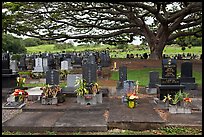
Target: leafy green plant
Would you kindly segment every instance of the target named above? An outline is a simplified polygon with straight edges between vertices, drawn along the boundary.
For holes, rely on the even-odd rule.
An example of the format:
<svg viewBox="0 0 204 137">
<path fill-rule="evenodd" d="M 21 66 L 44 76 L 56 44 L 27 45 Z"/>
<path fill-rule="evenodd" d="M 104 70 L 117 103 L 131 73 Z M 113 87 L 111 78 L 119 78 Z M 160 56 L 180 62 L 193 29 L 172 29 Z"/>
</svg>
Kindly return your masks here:
<svg viewBox="0 0 204 137">
<path fill-rule="evenodd" d="M 85 94 L 88 94 L 89 92 L 86 88 L 86 84 L 85 80 L 84 80 L 81 78 L 77 77 L 76 79 L 76 83 L 75 86 L 80 86 L 74 91 L 77 92 L 77 95 L 82 96 Z"/>
</svg>

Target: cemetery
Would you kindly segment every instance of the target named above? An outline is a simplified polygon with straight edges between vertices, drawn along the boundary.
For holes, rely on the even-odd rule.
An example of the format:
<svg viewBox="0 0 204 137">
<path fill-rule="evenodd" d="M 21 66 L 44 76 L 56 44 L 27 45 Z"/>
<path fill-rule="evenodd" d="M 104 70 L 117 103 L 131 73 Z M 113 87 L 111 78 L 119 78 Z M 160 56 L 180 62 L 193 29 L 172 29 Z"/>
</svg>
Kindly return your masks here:
<svg viewBox="0 0 204 137">
<path fill-rule="evenodd" d="M 33 60 L 33 65 L 30 61 L 30 67 L 27 67 L 26 62 L 24 67 L 11 65 L 14 60 L 10 60 L 9 53 L 2 54 L 2 66 L 6 66 L 2 71 L 2 76 L 9 75 L 9 79 L 3 77 L 5 84 L 2 90 L 2 96 L 4 100 L 2 104 L 2 109 L 20 109 L 23 111 L 16 116 L 2 123 L 3 131 L 13 131 L 17 130 L 30 131 L 30 129 L 24 128 L 28 126 L 29 121 L 32 122 L 32 116 L 41 117 L 48 114 L 47 121 L 53 124 L 42 126 L 41 119 L 37 120 L 39 124 L 32 126 L 38 131 L 46 130 L 57 131 L 68 131 L 72 132 L 77 131 L 106 131 L 113 128 L 136 130 L 154 129 L 160 127 L 164 127 L 179 121 L 180 123 L 184 122 L 186 116 L 192 123 L 191 119 L 195 121 L 193 125 L 200 125 L 196 123 L 195 116 L 201 120 L 198 114 L 203 114 L 201 108 L 193 102 L 198 102 L 197 97 L 201 90 L 193 75 L 193 69 L 199 69 L 194 61 L 186 60 L 180 61 L 175 59 L 167 58 L 154 62 L 151 60 L 144 61 L 132 59 L 131 64 L 129 59 L 124 60 L 107 58 L 108 59 L 100 59 L 106 56 L 94 56 L 95 52 L 88 53 L 86 50 L 80 63 L 75 64 L 77 59 L 73 59 L 72 55 L 68 56 L 61 54 L 46 54 L 30 56 L 31 55 L 23 56 L 27 60 Z M 160 67 L 162 72 L 152 71 L 148 71 L 149 78 L 149 83 L 144 86 L 140 85 L 141 77 L 134 80 L 128 74 L 131 69 L 138 70 L 147 66 L 151 68 Z M 30 83 L 41 83 L 42 86 L 34 86 L 26 87 Z M 117 73 L 117 80 L 111 80 L 111 74 L 116 73 Z M 27 76 L 17 72 L 28 71 L 29 73 Z M 41 74 L 41 77 L 35 77 L 30 74 Z M 110 75 L 105 78 L 101 77 L 107 73 Z M 181 76 L 178 75 L 178 68 L 181 72 Z M 79 118 L 85 116 L 87 120 Z M 124 122 L 133 121 L 128 124 Z M 98 124 L 97 128 L 93 124 Z M 185 125 L 192 125 L 189 123 Z"/>
<path fill-rule="evenodd" d="M 179 134 L 190 135 L 202 134 L 202 2 L 156 2 L 149 2 L 65 2 L 2 2 L 2 126 L 2 134 L 44 134 L 48 135 L 57 134 L 63 135 L 68 134 L 80 135 L 85 134 L 92 135 L 96 133 L 103 134 L 134 134 L 175 135 Z"/>
</svg>

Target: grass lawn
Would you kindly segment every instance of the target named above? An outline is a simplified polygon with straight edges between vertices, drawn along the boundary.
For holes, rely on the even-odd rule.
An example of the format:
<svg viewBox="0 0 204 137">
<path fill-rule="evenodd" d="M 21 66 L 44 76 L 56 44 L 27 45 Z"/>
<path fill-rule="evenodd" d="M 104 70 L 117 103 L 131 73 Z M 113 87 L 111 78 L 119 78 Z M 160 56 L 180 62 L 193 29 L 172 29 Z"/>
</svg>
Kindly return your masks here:
<svg viewBox="0 0 204 137">
<path fill-rule="evenodd" d="M 139 86 L 148 86 L 149 82 L 149 72 L 151 71 L 155 71 L 159 72 L 159 76 L 162 77 L 162 69 L 160 68 L 143 68 L 145 69 L 137 70 L 127 70 L 127 79 L 130 80 L 139 81 Z M 199 86 L 200 85 L 202 84 L 202 73 L 195 71 L 193 71 L 193 77 L 195 77 L 196 84 L 197 82 Z M 112 71 L 111 78 L 109 79 L 113 80 L 117 80 L 118 82 L 119 78 L 119 72 L 114 71 L 113 73 Z M 177 74 L 180 74 L 180 70 L 179 71 L 178 69 Z"/>
<path fill-rule="evenodd" d="M 162 128 L 155 130 L 149 130 L 139 131 L 123 130 L 117 129 L 109 130 L 106 132 L 63 132 L 65 133 L 59 132 L 54 132 L 46 131 L 42 133 L 20 132 L 2 132 L 2 135 L 202 135 L 202 131 L 201 129 L 193 128 L 188 128 L 170 127 L 164 127 L 166 128 Z"/>
</svg>

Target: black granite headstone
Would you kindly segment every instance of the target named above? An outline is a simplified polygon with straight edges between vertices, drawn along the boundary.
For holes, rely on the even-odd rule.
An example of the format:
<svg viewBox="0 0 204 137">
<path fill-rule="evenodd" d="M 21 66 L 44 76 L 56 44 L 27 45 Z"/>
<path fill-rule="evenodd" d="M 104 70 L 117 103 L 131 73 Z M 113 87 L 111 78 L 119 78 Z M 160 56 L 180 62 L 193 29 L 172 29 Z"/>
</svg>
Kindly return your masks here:
<svg viewBox="0 0 204 137">
<path fill-rule="evenodd" d="M 97 65 L 96 64 L 92 64 L 86 63 L 88 64 L 83 64 L 82 67 L 82 75 L 83 79 L 85 79 L 87 83 L 90 83 L 97 82 L 97 74 L 96 73 L 97 69 Z"/>
<path fill-rule="evenodd" d="M 119 80 L 122 84 L 126 79 L 127 81 L 127 67 L 126 66 L 123 66 L 119 67 Z"/>
<path fill-rule="evenodd" d="M 195 89 L 197 89 L 197 84 L 195 83 L 195 79 L 196 78 L 192 77 L 192 63 L 190 62 L 183 62 L 181 65 L 181 72 L 180 83 L 186 87 L 184 88 L 190 90 Z"/>
<path fill-rule="evenodd" d="M 57 70 L 48 70 L 46 73 L 46 84 L 53 85 L 59 85 L 59 78 L 60 80 L 59 71 Z"/>
<path fill-rule="evenodd" d="M 159 72 L 150 71 L 149 74 L 149 88 L 155 88 L 156 87 L 155 84 L 159 84 L 160 83 L 159 80 Z"/>
<path fill-rule="evenodd" d="M 177 65 L 176 64 L 176 60 L 172 59 L 163 59 L 162 62 L 162 78 L 176 78 L 177 70 L 176 71 Z"/>
<path fill-rule="evenodd" d="M 177 92 L 181 90 L 183 93 L 184 86 L 182 85 L 180 85 L 180 79 L 176 78 L 177 74 L 177 69 L 176 60 L 172 59 L 163 59 L 162 62 L 162 78 L 160 80 L 161 84 L 156 84 L 157 89 L 158 87 L 157 93 L 159 94 L 157 94 L 160 100 L 163 100 L 165 95 L 166 97 L 169 94 L 173 97 Z"/>
</svg>

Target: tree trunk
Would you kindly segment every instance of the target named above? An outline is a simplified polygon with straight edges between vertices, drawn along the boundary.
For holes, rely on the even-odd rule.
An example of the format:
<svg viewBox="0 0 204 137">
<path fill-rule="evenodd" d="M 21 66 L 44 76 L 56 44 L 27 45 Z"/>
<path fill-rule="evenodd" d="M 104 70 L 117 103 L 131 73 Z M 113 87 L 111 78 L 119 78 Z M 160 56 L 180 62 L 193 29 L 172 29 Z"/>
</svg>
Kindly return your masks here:
<svg viewBox="0 0 204 137">
<path fill-rule="evenodd" d="M 150 44 L 149 42 L 150 54 L 149 59 L 156 59 L 157 60 L 162 59 L 162 53 L 165 46 L 164 47 L 163 42 L 157 43 L 159 42 L 151 42 Z"/>
<path fill-rule="evenodd" d="M 156 59 L 157 60 L 162 59 L 162 55 L 163 49 L 160 49 L 163 47 L 157 46 L 156 46 L 153 48 L 152 49 L 150 44 L 150 57 L 148 58 L 152 59 Z"/>
</svg>

